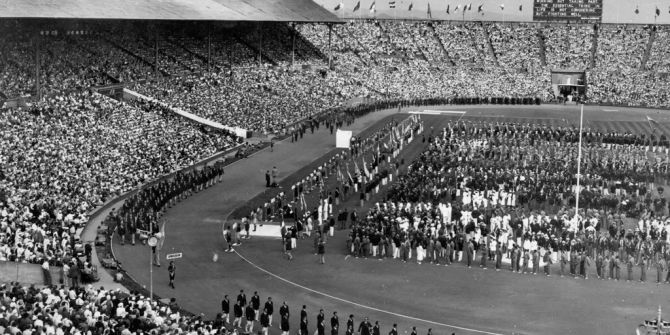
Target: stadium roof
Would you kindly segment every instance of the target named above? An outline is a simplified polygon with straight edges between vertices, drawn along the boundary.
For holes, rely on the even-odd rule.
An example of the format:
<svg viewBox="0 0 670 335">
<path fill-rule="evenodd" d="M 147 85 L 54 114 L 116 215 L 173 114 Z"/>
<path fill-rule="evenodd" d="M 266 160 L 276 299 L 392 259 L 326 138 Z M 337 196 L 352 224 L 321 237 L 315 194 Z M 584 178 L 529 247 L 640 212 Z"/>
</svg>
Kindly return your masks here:
<svg viewBox="0 0 670 335">
<path fill-rule="evenodd" d="M 0 18 L 11 18 L 106 19 L 170 20 L 250 21 L 281 21 L 304 22 L 341 22 L 339 18 L 311 0 L 5 0 L 0 2 Z"/>
</svg>

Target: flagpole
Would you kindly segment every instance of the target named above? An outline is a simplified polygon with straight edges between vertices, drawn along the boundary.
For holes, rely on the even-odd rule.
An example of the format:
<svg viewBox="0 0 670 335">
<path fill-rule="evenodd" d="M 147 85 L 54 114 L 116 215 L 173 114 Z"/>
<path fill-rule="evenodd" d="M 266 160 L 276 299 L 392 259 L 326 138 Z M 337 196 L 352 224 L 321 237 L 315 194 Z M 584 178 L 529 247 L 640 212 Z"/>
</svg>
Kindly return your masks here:
<svg viewBox="0 0 670 335">
<path fill-rule="evenodd" d="M 581 106 L 580 116 L 579 139 L 578 146 L 579 144 L 578 151 L 577 174 L 577 181 L 576 198 L 575 213 L 575 217 L 577 217 L 578 213 L 580 193 L 580 181 L 582 149 L 582 140 L 583 118 L 583 103 Z"/>
</svg>

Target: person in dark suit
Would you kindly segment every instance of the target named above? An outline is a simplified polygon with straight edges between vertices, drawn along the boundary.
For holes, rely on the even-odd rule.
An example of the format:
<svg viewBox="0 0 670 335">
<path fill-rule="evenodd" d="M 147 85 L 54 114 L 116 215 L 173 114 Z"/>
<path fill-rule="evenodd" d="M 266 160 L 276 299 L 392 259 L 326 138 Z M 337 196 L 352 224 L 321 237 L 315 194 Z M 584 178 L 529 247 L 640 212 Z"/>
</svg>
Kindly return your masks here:
<svg viewBox="0 0 670 335">
<path fill-rule="evenodd" d="M 260 312 L 259 314 L 260 308 L 260 298 L 257 292 L 258 291 L 254 291 L 254 294 L 251 299 L 251 305 L 254 311 L 255 321 L 258 321 L 260 316 Z"/>
<path fill-rule="evenodd" d="M 372 329 L 372 335 L 381 335 L 380 332 L 380 328 L 379 321 L 376 321 Z"/>
<path fill-rule="evenodd" d="M 263 311 L 260 316 L 260 322 L 262 335 L 268 335 L 268 327 L 270 326 L 269 321 L 269 317 L 267 311 L 268 310 L 264 308 Z"/>
<path fill-rule="evenodd" d="M 307 335 L 309 334 L 308 327 L 308 323 L 307 316 L 304 317 L 300 319 L 300 325 L 299 334 L 302 335 Z"/>
<path fill-rule="evenodd" d="M 245 332 L 249 334 L 253 333 L 254 324 L 256 316 L 255 310 L 254 310 L 251 302 L 246 306 L 245 313 L 246 321 L 245 328 Z"/>
<path fill-rule="evenodd" d="M 174 281 L 176 273 L 176 266 L 174 263 L 174 261 L 170 261 L 170 263 L 168 267 L 169 279 L 169 286 L 174 289 L 175 288 L 174 283 Z"/>
<path fill-rule="evenodd" d="M 269 170 L 266 170 L 266 171 L 265 175 L 266 187 L 270 187 L 271 185 L 271 175 Z"/>
<path fill-rule="evenodd" d="M 368 317 L 365 317 L 363 321 L 360 324 L 358 328 L 358 335 L 371 335 L 372 326 L 368 319 Z"/>
<path fill-rule="evenodd" d="M 394 323 L 392 328 L 388 335 L 398 335 L 397 328 L 397 324 Z"/>
<path fill-rule="evenodd" d="M 289 317 L 288 313 L 286 314 L 282 314 L 281 317 L 280 328 L 282 332 L 282 335 L 289 335 L 289 329 L 290 331 L 289 322 Z"/>
<path fill-rule="evenodd" d="M 336 311 L 334 311 L 330 321 L 331 329 L 331 335 L 338 335 L 339 327 L 339 318 Z"/>
<path fill-rule="evenodd" d="M 272 326 L 272 323 L 274 308 L 273 302 L 271 297 L 268 297 L 268 299 L 265 304 L 264 307 L 267 313 L 269 321 L 269 326 Z"/>
<path fill-rule="evenodd" d="M 221 303 L 222 315 L 223 320 L 224 318 L 226 325 L 229 321 L 229 315 L 230 303 L 229 299 L 227 295 L 224 295 L 224 298 Z"/>
<path fill-rule="evenodd" d="M 247 304 L 247 300 L 246 295 L 244 292 L 244 290 L 240 290 L 240 292 L 237 297 L 237 302 L 242 306 L 246 306 Z"/>
<path fill-rule="evenodd" d="M 323 311 L 323 309 L 320 309 L 319 313 L 317 316 L 317 334 L 320 335 L 325 335 L 325 315 Z"/>
<path fill-rule="evenodd" d="M 306 305 L 304 305 L 303 304 L 302 309 L 300 313 L 300 316 L 301 320 L 305 318 L 305 319 L 307 318 Z"/>
<path fill-rule="evenodd" d="M 236 328 L 241 328 L 241 325 L 243 313 L 242 305 L 240 305 L 239 301 L 237 301 L 234 306 L 234 318 L 233 327 Z"/>
<path fill-rule="evenodd" d="M 353 335 L 354 331 L 354 318 L 353 314 L 350 314 L 349 318 L 347 321 L 346 335 Z"/>
</svg>

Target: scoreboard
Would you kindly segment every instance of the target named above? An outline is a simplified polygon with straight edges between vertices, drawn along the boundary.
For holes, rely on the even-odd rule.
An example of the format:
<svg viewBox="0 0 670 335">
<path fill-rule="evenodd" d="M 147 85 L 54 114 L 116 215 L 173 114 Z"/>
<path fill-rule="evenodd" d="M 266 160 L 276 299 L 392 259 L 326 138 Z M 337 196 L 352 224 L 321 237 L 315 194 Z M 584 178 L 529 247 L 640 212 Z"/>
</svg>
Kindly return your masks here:
<svg viewBox="0 0 670 335">
<path fill-rule="evenodd" d="M 585 22 L 601 22 L 602 14 L 602 4 L 603 0 L 534 0 L 533 17 L 533 21 L 558 21 Z"/>
</svg>

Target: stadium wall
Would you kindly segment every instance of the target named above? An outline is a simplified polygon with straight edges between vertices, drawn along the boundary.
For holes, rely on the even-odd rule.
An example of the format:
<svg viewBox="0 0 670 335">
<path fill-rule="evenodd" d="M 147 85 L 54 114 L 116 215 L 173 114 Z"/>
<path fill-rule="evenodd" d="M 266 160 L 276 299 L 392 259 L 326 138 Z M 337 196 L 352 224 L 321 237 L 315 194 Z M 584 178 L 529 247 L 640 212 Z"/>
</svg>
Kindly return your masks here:
<svg viewBox="0 0 670 335">
<path fill-rule="evenodd" d="M 41 265 L 37 264 L 21 263 L 4 261 L 0 261 L 0 283 L 18 282 L 24 284 L 28 284 L 43 285 L 45 281 Z M 56 285 L 62 283 L 63 277 L 62 267 L 51 266 L 50 271 L 52 279 L 52 284 Z"/>
<path fill-rule="evenodd" d="M 468 0 L 360 0 L 360 9 L 355 12 L 353 10 L 359 0 L 314 0 L 319 4 L 342 19 L 366 19 L 370 18 L 391 19 L 427 19 L 427 7 L 430 2 L 432 19 L 436 20 L 467 21 L 500 21 L 533 22 L 533 0 L 506 0 L 488 1 L 480 0 L 476 1 Z M 603 0 L 602 17 L 602 23 L 656 24 L 670 24 L 670 0 Z M 463 10 L 454 11 L 457 6 L 461 7 L 472 3 L 472 9 L 463 13 Z M 374 1 L 377 13 L 371 14 L 370 7 Z M 389 9 L 389 1 L 395 1 L 396 9 Z M 335 7 L 342 1 L 343 8 L 335 11 Z M 658 6 L 661 15 L 656 18 L 655 11 Z M 482 13 L 477 12 L 478 6 L 483 4 Z M 450 14 L 445 13 L 448 5 L 450 9 Z M 408 10 L 410 4 L 414 4 L 412 10 Z M 501 8 L 500 4 L 504 4 L 504 9 Z M 637 7 L 639 13 L 634 13 Z M 518 10 L 521 5 L 522 11 Z"/>
</svg>

